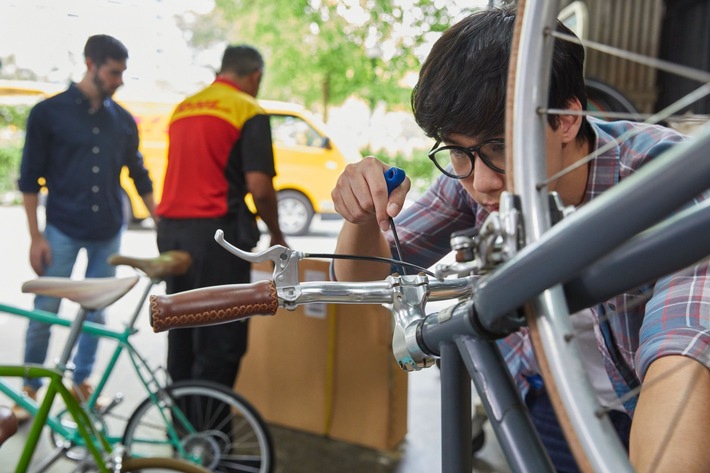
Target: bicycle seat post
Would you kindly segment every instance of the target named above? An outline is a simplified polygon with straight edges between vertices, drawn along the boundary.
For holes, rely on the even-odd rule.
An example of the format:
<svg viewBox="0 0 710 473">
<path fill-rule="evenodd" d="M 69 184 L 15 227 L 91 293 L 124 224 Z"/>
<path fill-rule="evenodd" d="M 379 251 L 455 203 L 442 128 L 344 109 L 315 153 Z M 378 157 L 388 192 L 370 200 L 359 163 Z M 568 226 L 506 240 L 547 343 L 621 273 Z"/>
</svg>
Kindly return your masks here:
<svg viewBox="0 0 710 473">
<path fill-rule="evenodd" d="M 82 331 L 83 324 L 87 315 L 87 311 L 82 307 L 80 307 L 79 311 L 70 326 L 70 331 L 61 354 L 57 362 L 57 367 L 63 371 L 69 369 L 68 363 L 73 349 Z"/>
<path fill-rule="evenodd" d="M 153 278 L 149 278 L 149 284 L 146 285 L 142 292 L 138 302 L 131 317 L 126 325 L 127 329 L 132 329 L 135 325 L 138 318 L 145 302 L 154 287 L 162 282 L 162 280 Z"/>
</svg>

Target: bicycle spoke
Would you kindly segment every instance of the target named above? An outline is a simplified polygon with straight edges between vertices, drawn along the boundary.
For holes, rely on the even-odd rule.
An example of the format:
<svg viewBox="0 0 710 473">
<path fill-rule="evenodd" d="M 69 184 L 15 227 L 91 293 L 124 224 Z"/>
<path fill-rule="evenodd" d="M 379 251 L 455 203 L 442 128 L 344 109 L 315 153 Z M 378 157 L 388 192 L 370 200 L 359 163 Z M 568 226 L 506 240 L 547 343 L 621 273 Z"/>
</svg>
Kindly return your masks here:
<svg viewBox="0 0 710 473">
<path fill-rule="evenodd" d="M 171 406 L 166 416 L 148 399 L 135 411 L 124 433 L 124 442 L 131 453 L 184 454 L 184 458 L 195 462 L 216 472 L 227 471 L 253 471 L 259 473 L 269 473 L 273 467 L 273 449 L 267 428 L 256 412 L 241 398 L 234 393 L 211 383 L 194 381 L 179 383 L 166 388 L 166 394 L 171 400 Z M 172 421 L 178 436 L 179 448 L 167 434 L 166 420 Z"/>
<path fill-rule="evenodd" d="M 710 73 L 647 55 L 624 51 L 616 47 L 574 37 L 545 26 L 548 20 L 552 24 L 555 11 L 550 2 L 537 2 L 530 0 L 519 2 L 527 17 L 529 35 L 523 38 L 520 44 L 531 49 L 514 50 L 513 56 L 518 59 L 511 64 L 511 72 L 522 79 L 518 82 L 509 77 L 509 95 L 516 98 L 507 102 L 516 107 L 514 113 L 508 113 L 507 125 L 519 123 L 523 125 L 510 138 L 513 152 L 521 156 L 521 151 L 526 144 L 527 162 L 517 158 L 515 170 L 515 190 L 523 201 L 523 218 L 526 222 L 528 243 L 533 242 L 540 238 L 549 224 L 545 222 L 547 204 L 542 197 L 547 195 L 546 188 L 606 154 L 611 154 L 627 140 L 633 138 L 643 131 L 630 129 L 578 160 L 548 175 L 544 166 L 522 174 L 517 172 L 522 165 L 533 169 L 532 161 L 535 156 L 545 156 L 545 138 L 542 129 L 550 116 L 570 115 L 588 117 L 643 119 L 645 123 L 654 124 L 674 119 L 696 102 L 710 95 Z M 655 113 L 630 113 L 605 110 L 599 111 L 568 110 L 547 106 L 547 94 L 540 98 L 536 91 L 549 89 L 549 83 L 539 82 L 527 89 L 525 83 L 531 84 L 537 80 L 538 72 L 533 64 L 526 64 L 526 59 L 532 57 L 545 59 L 545 37 L 559 41 L 569 41 L 583 45 L 585 49 L 612 55 L 637 64 L 699 82 L 694 90 Z M 555 297 L 555 289 L 550 289 L 540 298 L 529 320 L 538 360 L 542 359 L 542 369 L 551 397 L 561 397 L 555 408 L 563 423 L 572 427 L 566 434 L 581 466 L 602 470 L 604 465 L 617 465 L 616 461 L 601 457 L 590 442 L 597 442 L 600 438 L 587 435 L 583 430 L 587 427 L 583 412 L 588 412 L 573 397 L 580 387 L 570 386 L 575 376 L 562 372 L 567 362 L 573 371 L 579 365 L 566 359 L 574 355 L 574 340 L 584 338 L 584 332 L 570 329 L 564 299 Z M 674 372 L 654 374 L 655 379 L 638 388 L 631 387 L 623 398 L 601 407 L 593 400 L 590 406 L 597 417 L 603 417 L 613 410 L 623 409 L 625 403 L 632 401 L 642 392 L 653 391 L 673 382 Z M 600 328 L 602 335 L 628 321 L 617 321 L 619 314 L 633 309 L 633 305 L 645 304 L 653 293 L 634 293 L 634 298 L 624 307 L 617 306 L 614 312 L 603 315 L 598 322 L 608 328 Z M 681 403 L 674 415 L 677 420 L 684 412 L 682 399 L 690 399 L 694 384 L 681 394 Z M 624 352 L 618 356 L 629 363 L 631 369 L 639 369 L 633 353 Z M 659 462 L 663 455 L 663 449 L 659 449 L 653 462 Z M 672 433 L 665 433 L 665 441 L 672 439 Z M 613 466 L 613 471 L 621 471 L 621 466 Z M 517 70 L 513 64 L 522 65 L 522 70 Z M 544 74 L 538 74 L 542 81 L 546 80 Z M 593 325 L 582 328 L 586 330 L 594 329 Z M 592 341 L 601 336 L 598 331 Z M 541 200 L 540 205 L 535 204 L 534 200 Z M 633 324 L 626 330 L 635 330 Z M 516 136 L 524 136 L 522 141 Z M 527 102 L 520 106 L 519 101 Z M 611 457 L 608 449 L 606 455 Z"/>
</svg>

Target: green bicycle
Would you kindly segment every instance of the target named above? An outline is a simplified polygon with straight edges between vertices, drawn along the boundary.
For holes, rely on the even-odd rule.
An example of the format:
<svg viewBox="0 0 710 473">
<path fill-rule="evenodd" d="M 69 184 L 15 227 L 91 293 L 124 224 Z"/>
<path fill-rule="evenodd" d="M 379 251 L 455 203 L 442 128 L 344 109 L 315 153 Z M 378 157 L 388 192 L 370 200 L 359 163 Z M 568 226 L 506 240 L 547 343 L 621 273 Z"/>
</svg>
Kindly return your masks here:
<svg viewBox="0 0 710 473">
<path fill-rule="evenodd" d="M 47 425 L 54 450 L 30 471 L 45 471 L 60 458 L 66 457 L 82 465 L 95 463 L 117 449 L 133 458 L 171 457 L 184 460 L 214 472 L 233 471 L 271 472 L 273 468 L 274 449 L 268 428 L 254 408 L 238 394 L 217 384 L 201 381 L 169 383 L 160 379 L 160 369 L 152 368 L 131 342 L 131 336 L 136 333 L 135 324 L 146 299 L 154 287 L 168 275 L 185 271 L 190 264 L 189 255 L 183 252 L 166 252 L 155 258 L 132 258 L 115 254 L 109 261 L 113 264 L 130 266 L 140 271 L 148 281 L 143 290 L 134 312 L 121 331 L 84 321 L 86 312 L 107 307 L 125 295 L 137 284 L 141 277 L 109 278 L 78 281 L 62 278 L 40 278 L 23 284 L 23 291 L 68 299 L 80 304 L 79 314 L 72 320 L 50 313 L 0 304 L 0 311 L 54 325 L 69 327 L 70 333 L 56 367 L 30 366 L 0 366 L 0 391 L 35 417 L 16 471 L 27 471 L 42 431 Z M 81 407 L 65 384 L 64 375 L 70 369 L 69 360 L 73 346 L 82 331 L 117 343 L 94 391 Z M 104 407 L 98 402 L 123 352 L 127 353 L 131 365 L 147 396 L 129 416 L 115 415 L 115 409 L 123 400 L 122 394 L 117 394 Z M 26 396 L 8 381 L 12 378 L 42 377 L 48 380 L 46 393 L 39 403 Z M 115 432 L 115 419 L 122 420 L 125 427 L 119 432 Z M 65 403 L 59 408 L 53 408 L 57 396 Z"/>
</svg>

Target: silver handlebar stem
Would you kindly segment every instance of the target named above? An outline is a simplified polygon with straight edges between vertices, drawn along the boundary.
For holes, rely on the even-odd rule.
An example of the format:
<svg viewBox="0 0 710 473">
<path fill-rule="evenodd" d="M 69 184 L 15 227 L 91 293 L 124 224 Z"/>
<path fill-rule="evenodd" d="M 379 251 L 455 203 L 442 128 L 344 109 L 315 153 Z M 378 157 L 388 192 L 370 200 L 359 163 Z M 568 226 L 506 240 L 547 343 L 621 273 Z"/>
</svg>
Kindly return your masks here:
<svg viewBox="0 0 710 473">
<path fill-rule="evenodd" d="M 254 263 L 269 261 L 274 263 L 273 280 L 276 288 L 279 306 L 292 311 L 303 303 L 383 304 L 392 312 L 394 320 L 393 335 L 393 351 L 397 362 L 404 371 L 414 371 L 431 366 L 434 362 L 434 357 L 421 346 L 417 338 L 417 332 L 425 316 L 425 306 L 428 300 L 445 300 L 472 296 L 478 276 L 470 276 L 444 280 L 430 280 L 426 274 L 410 275 L 392 274 L 383 281 L 363 282 L 299 282 L 298 261 L 304 258 L 304 253 L 279 245 L 257 252 L 248 252 L 235 247 L 225 240 L 222 230 L 217 230 L 214 239 L 225 249 L 239 258 Z"/>
</svg>

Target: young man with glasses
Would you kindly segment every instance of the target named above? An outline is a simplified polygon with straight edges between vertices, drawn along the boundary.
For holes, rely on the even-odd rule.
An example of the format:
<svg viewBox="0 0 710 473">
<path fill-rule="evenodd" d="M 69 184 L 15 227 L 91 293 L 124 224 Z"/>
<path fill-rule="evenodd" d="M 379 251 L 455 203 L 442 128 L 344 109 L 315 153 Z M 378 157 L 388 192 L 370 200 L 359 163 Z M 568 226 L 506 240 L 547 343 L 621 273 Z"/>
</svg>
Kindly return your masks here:
<svg viewBox="0 0 710 473">
<path fill-rule="evenodd" d="M 411 182 L 407 179 L 388 196 L 384 173 L 390 167 L 371 156 L 347 167 L 332 194 L 336 209 L 346 220 L 338 240 L 336 252 L 386 257 L 394 253 L 394 243 L 389 231 L 389 217 L 395 217 L 404 260 L 428 268 L 448 253 L 450 233 L 481 225 L 490 212 L 498 210 L 500 195 L 505 190 L 504 121 L 506 77 L 515 13 L 512 9 L 492 9 L 472 14 L 446 31 L 432 49 L 421 70 L 411 99 L 417 124 L 437 142 L 428 156 L 442 173 L 422 196 L 406 209 L 401 210 Z M 633 465 L 641 472 L 655 465 L 661 472 L 683 465 L 682 471 L 706 471 L 710 461 L 710 451 L 702 448 L 688 449 L 688 441 L 701 441 L 710 422 L 710 325 L 708 265 L 702 264 L 687 273 L 659 279 L 649 292 L 633 291 L 572 316 L 579 323 L 593 323 L 596 331 L 582 341 L 585 363 L 602 405 L 612 409 L 611 419 L 622 441 L 629 446 Z M 684 137 L 666 128 L 627 122 L 608 122 L 573 114 L 550 116 L 547 132 L 547 167 L 550 176 L 633 128 L 641 133 L 550 184 L 549 191 L 557 191 L 565 205 L 582 206 L 634 172 Z M 529 408 L 538 431 L 558 471 L 578 471 L 543 390 L 531 388 L 529 381 L 538 371 L 525 328 L 500 342 L 501 350 Z M 549 107 L 577 112 L 587 108 L 583 73 L 584 49 L 574 43 L 558 41 L 554 50 Z M 338 280 L 376 280 L 388 276 L 387 265 L 351 260 L 335 260 L 333 271 Z M 640 385 L 651 386 L 671 369 L 676 375 L 672 383 L 661 383 L 621 402 L 622 397 Z M 685 415 L 670 438 L 665 438 L 677 407 L 684 408 Z M 629 298 L 644 299 L 644 303 L 628 309 Z M 679 399 L 678 393 L 690 392 L 687 398 Z M 611 323 L 608 316 L 615 311 L 617 315 Z M 659 450 L 664 452 L 660 459 L 654 457 Z"/>
</svg>

